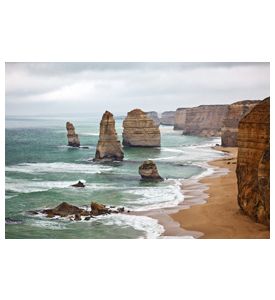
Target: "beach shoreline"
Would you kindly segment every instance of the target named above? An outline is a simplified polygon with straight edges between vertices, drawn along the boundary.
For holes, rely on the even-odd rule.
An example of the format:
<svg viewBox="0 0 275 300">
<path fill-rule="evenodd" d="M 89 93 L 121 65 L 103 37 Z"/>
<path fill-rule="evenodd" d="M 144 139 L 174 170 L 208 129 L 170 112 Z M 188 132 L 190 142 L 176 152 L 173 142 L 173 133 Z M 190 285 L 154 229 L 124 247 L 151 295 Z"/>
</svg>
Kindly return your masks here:
<svg viewBox="0 0 275 300">
<path fill-rule="evenodd" d="M 228 169 L 228 173 L 216 174 L 204 177 L 198 181 L 207 188 L 203 192 L 206 196 L 207 200 L 202 203 L 191 204 L 189 209 L 181 209 L 168 215 L 174 220 L 179 226 L 187 232 L 192 232 L 201 233 L 197 238 L 209 239 L 213 238 L 218 239 L 238 238 L 249 239 L 266 239 L 270 238 L 270 231 L 267 226 L 254 222 L 247 216 L 243 214 L 239 208 L 237 201 L 237 180 L 235 170 L 236 170 L 237 148 L 224 148 L 219 146 L 214 148 L 216 150 L 226 152 L 230 155 L 207 163 L 214 168 Z M 186 194 L 186 187 L 183 181 L 182 188 L 183 194 Z M 188 199 L 186 199 L 184 204 L 188 204 Z"/>
</svg>

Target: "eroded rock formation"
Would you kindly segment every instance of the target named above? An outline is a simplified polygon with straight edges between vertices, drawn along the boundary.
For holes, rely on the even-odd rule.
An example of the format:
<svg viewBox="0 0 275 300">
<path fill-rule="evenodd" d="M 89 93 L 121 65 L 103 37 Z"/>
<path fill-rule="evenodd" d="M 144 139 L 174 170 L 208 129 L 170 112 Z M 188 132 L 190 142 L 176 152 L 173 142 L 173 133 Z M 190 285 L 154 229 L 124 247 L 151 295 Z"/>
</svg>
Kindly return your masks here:
<svg viewBox="0 0 275 300">
<path fill-rule="evenodd" d="M 115 128 L 115 121 L 112 113 L 111 113 L 106 110 L 102 117 L 102 119 L 100 123 L 100 132 L 99 139 L 96 150 L 95 159 L 93 160 L 98 161 L 102 160 L 107 161 L 119 161 L 123 160 L 124 154 L 122 150 L 121 144 L 117 137 L 117 134 Z"/>
<path fill-rule="evenodd" d="M 68 142 L 68 146 L 77 147 L 81 146 L 80 145 L 80 142 L 78 136 L 75 132 L 75 129 L 72 123 L 68 122 L 66 124 L 67 134 Z"/>
<path fill-rule="evenodd" d="M 94 217 L 100 215 L 115 213 L 121 213 L 125 211 L 124 207 L 117 207 L 119 208 L 112 207 L 112 208 L 96 202 L 92 202 L 90 207 L 92 208 L 90 210 L 83 208 L 78 207 L 67 203 L 68 202 L 63 202 L 54 208 L 49 209 L 45 209 L 41 211 L 36 211 L 42 213 L 46 215 L 46 217 L 50 218 L 57 217 L 57 216 L 65 218 L 67 217 L 71 220 L 78 221 L 82 220 L 82 216 L 84 220 L 88 220 L 92 217 Z"/>
<path fill-rule="evenodd" d="M 177 109 L 176 113 L 174 129 L 177 130 L 183 130 L 183 134 L 190 135 L 195 135 L 208 137 L 221 135 L 221 128 L 228 109 L 228 105 L 199 105 L 201 106 L 190 108 L 181 108 Z"/>
<path fill-rule="evenodd" d="M 123 146 L 144 147 L 159 147 L 161 138 L 160 137 L 160 132 L 159 127 L 155 125 L 153 120 L 146 115 L 146 113 L 139 109 L 134 109 L 128 113 L 126 117 L 123 122 Z"/>
<path fill-rule="evenodd" d="M 258 104 L 247 114 L 243 117 L 239 123 L 237 140 L 238 144 L 238 152 L 237 167 L 236 171 L 238 184 L 238 201 L 239 205 L 244 212 L 257 222 L 265 224 L 270 224 L 270 98 L 266 98 Z"/>
<path fill-rule="evenodd" d="M 161 116 L 160 120 L 160 124 L 165 125 L 167 125 L 174 126 L 175 122 L 175 118 L 176 112 L 174 111 L 166 111 L 162 113 Z"/>
<path fill-rule="evenodd" d="M 157 112 L 155 111 L 149 111 L 151 112 L 146 112 L 146 114 L 149 118 L 153 119 L 154 122 L 156 126 L 159 126 L 160 124 L 160 120 Z"/>
<path fill-rule="evenodd" d="M 163 180 L 163 178 L 159 175 L 157 167 L 154 161 L 150 160 L 146 160 L 148 161 L 144 161 L 142 165 L 139 168 L 139 173 L 143 180 Z"/>
<path fill-rule="evenodd" d="M 223 125 L 221 131 L 221 136 L 222 146 L 229 147 L 237 147 L 237 140 L 238 126 L 239 122 L 254 106 L 260 102 L 259 100 L 245 100 L 243 101 L 239 101 L 229 105 L 227 114 L 224 120 Z"/>
</svg>

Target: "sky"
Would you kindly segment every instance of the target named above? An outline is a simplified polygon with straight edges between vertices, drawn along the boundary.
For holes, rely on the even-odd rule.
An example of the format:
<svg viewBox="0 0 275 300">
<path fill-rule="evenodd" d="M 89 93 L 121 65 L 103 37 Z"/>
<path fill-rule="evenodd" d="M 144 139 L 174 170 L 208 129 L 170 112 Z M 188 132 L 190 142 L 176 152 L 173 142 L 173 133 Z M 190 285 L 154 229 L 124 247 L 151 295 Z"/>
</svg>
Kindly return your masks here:
<svg viewBox="0 0 275 300">
<path fill-rule="evenodd" d="M 101 113 L 108 110 L 116 114 L 124 114 L 135 108 L 140 108 L 146 111 L 156 111 L 160 113 L 164 111 L 175 110 L 180 107 L 192 107 L 204 104 L 229 104 L 241 100 L 263 99 L 270 95 L 270 63 L 147 63 L 83 63 L 64 62 L 60 63 L 25 63 L 6 63 L 5 69 L 6 81 L 6 115 L 47 115 L 86 114 Z"/>
</svg>

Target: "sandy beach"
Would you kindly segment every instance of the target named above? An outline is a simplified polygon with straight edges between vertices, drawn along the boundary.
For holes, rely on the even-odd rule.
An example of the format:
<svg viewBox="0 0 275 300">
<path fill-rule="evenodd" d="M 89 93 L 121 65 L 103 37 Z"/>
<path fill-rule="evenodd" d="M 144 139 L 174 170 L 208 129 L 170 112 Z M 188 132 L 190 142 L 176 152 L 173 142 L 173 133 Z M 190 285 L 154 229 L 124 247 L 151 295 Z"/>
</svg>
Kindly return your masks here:
<svg viewBox="0 0 275 300">
<path fill-rule="evenodd" d="M 190 209 L 184 209 L 170 215 L 185 230 L 195 232 L 193 231 L 204 233 L 201 237 L 207 239 L 216 238 L 234 238 L 265 239 L 270 238 L 270 231 L 267 226 L 253 222 L 250 218 L 242 213 L 239 208 L 237 201 L 237 180 L 235 172 L 236 166 L 237 148 L 228 148 L 216 147 L 216 150 L 218 150 L 230 153 L 230 157 L 226 157 L 222 159 L 210 162 L 209 164 L 216 167 L 225 168 L 229 170 L 228 174 L 217 177 L 212 176 L 206 177 L 200 180 L 201 183 L 209 187 L 205 192 L 209 196 L 206 203 L 191 206 Z M 186 188 L 183 183 L 182 189 Z"/>
</svg>

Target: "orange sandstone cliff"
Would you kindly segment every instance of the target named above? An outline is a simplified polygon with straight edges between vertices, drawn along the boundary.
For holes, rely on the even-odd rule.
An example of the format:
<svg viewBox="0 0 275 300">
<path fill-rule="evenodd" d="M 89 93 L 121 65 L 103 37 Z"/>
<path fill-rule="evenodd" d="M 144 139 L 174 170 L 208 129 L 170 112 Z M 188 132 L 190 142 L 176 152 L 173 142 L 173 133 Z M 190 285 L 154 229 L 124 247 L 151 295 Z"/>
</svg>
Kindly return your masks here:
<svg viewBox="0 0 275 300">
<path fill-rule="evenodd" d="M 257 104 L 261 101 L 258 100 L 246 100 L 242 101 L 239 101 L 229 105 L 227 114 L 224 120 L 223 125 L 221 131 L 221 142 L 222 146 L 227 147 L 237 147 L 237 137 L 239 121 Z"/>
<path fill-rule="evenodd" d="M 123 146 L 140 147 L 159 147 L 161 139 L 159 127 L 154 123 L 153 119 L 147 116 L 147 114 L 140 109 L 135 109 L 127 113 L 127 117 L 123 120 Z"/>
<path fill-rule="evenodd" d="M 270 221 L 270 98 L 266 98 L 253 108 L 248 114 L 243 117 L 239 123 L 237 140 L 239 149 L 238 150 L 237 168 L 236 170 L 238 185 L 238 201 L 239 205 L 244 212 L 257 222 L 269 225 Z"/>
<path fill-rule="evenodd" d="M 221 136 L 221 128 L 226 115 L 228 109 L 228 105 L 199 105 L 201 106 L 190 108 L 181 108 L 177 109 L 175 117 L 175 121 L 174 130 L 183 130 L 183 134 L 190 135 L 196 135 L 208 137 L 213 136 Z"/>
<path fill-rule="evenodd" d="M 113 114 L 108 111 L 106 111 L 103 115 L 100 124 L 100 132 L 99 139 L 96 150 L 95 159 L 93 160 L 98 161 L 102 160 L 107 161 L 119 161 L 123 160 L 124 156 L 124 154 L 122 150 L 121 144 L 117 137 L 117 134 L 115 128 L 115 121 L 113 115 Z"/>
</svg>

